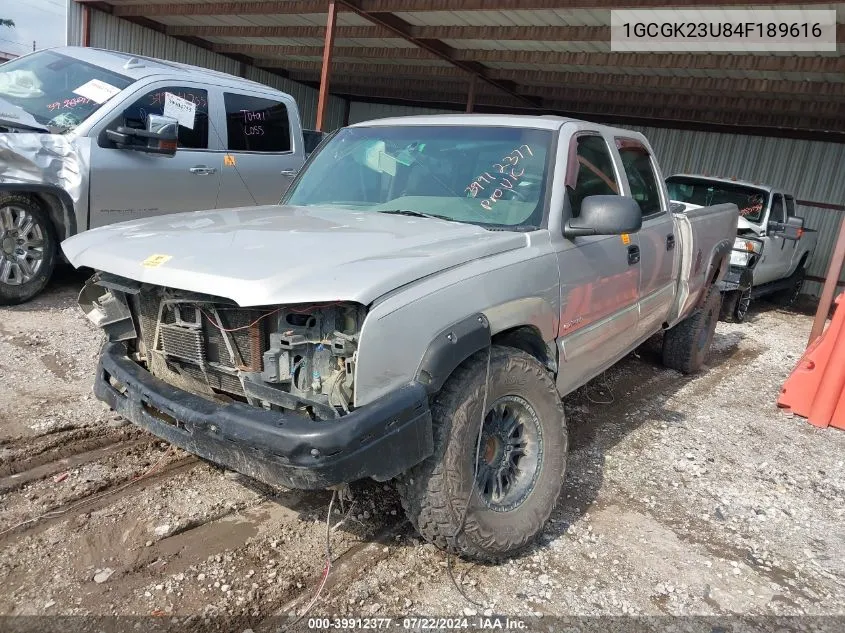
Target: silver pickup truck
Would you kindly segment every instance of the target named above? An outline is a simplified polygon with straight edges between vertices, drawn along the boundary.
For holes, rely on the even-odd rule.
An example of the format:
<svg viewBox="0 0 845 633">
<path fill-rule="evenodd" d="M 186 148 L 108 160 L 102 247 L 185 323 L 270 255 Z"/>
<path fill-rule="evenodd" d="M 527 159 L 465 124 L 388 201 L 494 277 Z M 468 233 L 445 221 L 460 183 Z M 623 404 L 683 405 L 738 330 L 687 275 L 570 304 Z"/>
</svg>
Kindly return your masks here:
<svg viewBox="0 0 845 633">
<path fill-rule="evenodd" d="M 426 540 L 470 558 L 491 560 L 520 551 L 540 533 L 561 492 L 567 457 L 567 431 L 561 399 L 662 330 L 664 364 L 683 372 L 695 372 L 705 362 L 722 300 L 714 287 L 725 272 L 737 227 L 738 208 L 729 204 L 673 215 L 662 176 L 647 140 L 639 133 L 558 117 L 462 115 L 389 119 L 342 128 L 313 154 L 279 206 L 186 213 L 97 228 L 65 241 L 62 247 L 73 264 L 98 270 L 79 295 L 81 308 L 107 335 L 96 377 L 95 394 L 134 423 L 188 451 L 267 483 L 306 489 L 328 488 L 361 479 L 395 480 L 409 517 Z"/>
<path fill-rule="evenodd" d="M 667 186 L 671 200 L 683 204 L 686 209 L 721 203 L 734 203 L 739 209 L 738 233 L 731 257 L 729 270 L 721 286 L 724 297 L 721 317 L 726 321 L 741 322 L 745 320 L 752 299 L 768 295 L 782 305 L 791 305 L 800 293 L 808 266 L 817 242 L 817 231 L 804 227 L 804 219 L 796 214 L 794 196 L 766 185 L 730 179 L 695 175 L 680 174 L 667 177 Z"/>
<path fill-rule="evenodd" d="M 115 222 L 179 211 L 276 203 L 305 160 L 306 151 L 297 105 L 291 96 L 252 81 L 202 68 L 98 49 L 65 47 L 36 52 L 0 65 L 0 305 L 20 303 L 33 297 L 45 287 L 55 267 L 59 241 L 82 231 Z"/>
</svg>

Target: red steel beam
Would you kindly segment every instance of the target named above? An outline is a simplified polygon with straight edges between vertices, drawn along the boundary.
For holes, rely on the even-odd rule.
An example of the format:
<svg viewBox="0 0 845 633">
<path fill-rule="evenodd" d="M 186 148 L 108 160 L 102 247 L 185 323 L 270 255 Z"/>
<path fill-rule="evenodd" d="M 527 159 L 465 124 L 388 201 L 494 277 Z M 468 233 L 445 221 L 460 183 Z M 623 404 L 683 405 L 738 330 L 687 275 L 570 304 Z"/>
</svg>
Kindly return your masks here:
<svg viewBox="0 0 845 633">
<path fill-rule="evenodd" d="M 337 10 L 337 5 L 335 0 L 328 0 L 327 26 L 325 30 L 325 39 L 323 52 L 316 120 L 316 130 L 321 132 L 324 128 L 329 96 L 329 84 L 331 72 L 332 59 L 336 26 Z"/>
<path fill-rule="evenodd" d="M 475 75 L 471 75 L 468 89 L 466 107 L 466 113 L 472 113 L 475 105 L 477 76 Z"/>
<path fill-rule="evenodd" d="M 90 47 L 91 16 L 91 8 L 87 5 L 82 5 L 82 46 L 86 47 Z"/>
</svg>

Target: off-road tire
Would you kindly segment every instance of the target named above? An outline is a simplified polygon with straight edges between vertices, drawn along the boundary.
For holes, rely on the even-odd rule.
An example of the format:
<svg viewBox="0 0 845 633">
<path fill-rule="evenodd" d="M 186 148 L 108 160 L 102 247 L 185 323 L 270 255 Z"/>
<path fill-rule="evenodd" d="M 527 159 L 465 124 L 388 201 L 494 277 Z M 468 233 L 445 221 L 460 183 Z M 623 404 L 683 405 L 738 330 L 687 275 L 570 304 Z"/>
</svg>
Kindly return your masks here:
<svg viewBox="0 0 845 633">
<path fill-rule="evenodd" d="M 492 511 L 481 498 L 474 480 L 478 435 L 482 418 L 488 350 L 477 353 L 458 367 L 433 400 L 434 454 L 396 480 L 397 486 L 406 514 L 421 535 L 439 548 L 471 560 L 493 562 L 517 554 L 531 544 L 541 533 L 560 496 L 565 474 L 568 439 L 562 402 L 551 376 L 535 358 L 516 348 L 493 346 L 490 356 L 490 374 L 487 408 L 504 395 L 519 396 L 529 403 L 536 414 L 542 434 L 542 453 L 531 488 L 520 505 L 509 511 Z M 470 501 L 463 519 L 468 497 Z"/>
<path fill-rule="evenodd" d="M 800 265 L 789 278 L 790 282 L 788 288 L 774 292 L 770 296 L 771 301 L 781 307 L 790 307 L 794 305 L 799 295 L 806 277 L 806 271 L 803 265 Z"/>
<path fill-rule="evenodd" d="M 0 281 L 0 305 L 14 305 L 26 302 L 41 292 L 49 281 L 53 273 L 56 263 L 58 241 L 55 229 L 46 211 L 32 198 L 26 194 L 12 193 L 0 193 L 0 209 L 11 204 L 24 208 L 41 228 L 44 238 L 44 245 L 41 265 L 36 275 L 31 279 L 19 285 L 12 285 Z"/>
<path fill-rule="evenodd" d="M 728 292 L 723 295 L 722 304 L 720 311 L 720 320 L 731 323 L 741 323 L 746 320 L 751 298 L 748 297 L 747 304 L 743 306 L 743 293 L 750 293 L 750 289 L 746 290 L 733 290 Z"/>
<path fill-rule="evenodd" d="M 715 287 L 711 287 L 700 308 L 686 319 L 665 332 L 662 351 L 662 359 L 665 366 L 685 374 L 695 373 L 701 368 L 707 358 L 713 338 L 721 306 L 722 295 Z"/>
</svg>

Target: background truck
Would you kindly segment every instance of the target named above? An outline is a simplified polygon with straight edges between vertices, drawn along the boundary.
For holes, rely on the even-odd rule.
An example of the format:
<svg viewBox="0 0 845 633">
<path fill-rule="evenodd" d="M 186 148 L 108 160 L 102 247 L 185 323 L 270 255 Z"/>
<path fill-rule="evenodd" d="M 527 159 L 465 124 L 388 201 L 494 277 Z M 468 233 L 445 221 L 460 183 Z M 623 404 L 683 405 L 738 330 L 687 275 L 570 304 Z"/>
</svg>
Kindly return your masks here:
<svg viewBox="0 0 845 633">
<path fill-rule="evenodd" d="M 178 211 L 276 203 L 304 162 L 305 150 L 299 114 L 293 98 L 269 87 L 226 74 L 180 64 L 90 48 L 59 48 L 33 53 L 0 65 L 0 305 L 26 302 L 47 284 L 55 265 L 60 241 L 78 232 L 120 221 Z"/>
<path fill-rule="evenodd" d="M 70 262 L 98 270 L 80 294 L 80 307 L 107 335 L 96 378 L 96 396 L 139 426 L 202 457 L 268 483 L 304 489 L 327 488 L 370 477 L 378 481 L 395 480 L 409 518 L 424 537 L 439 546 L 473 559 L 490 560 L 522 550 L 541 532 L 562 490 L 569 442 L 561 399 L 663 330 L 663 363 L 682 372 L 694 372 L 704 364 L 714 333 L 722 296 L 714 287 L 726 271 L 737 224 L 737 207 L 729 203 L 672 215 L 662 175 L 647 140 L 639 133 L 558 117 L 463 115 L 388 119 L 344 128 L 318 148 L 278 206 L 176 214 L 93 229 L 62 243 Z"/>
<path fill-rule="evenodd" d="M 740 322 L 745 319 L 751 299 L 770 294 L 777 303 L 790 306 L 800 293 L 806 270 L 817 242 L 817 231 L 804 228 L 804 219 L 795 215 L 795 196 L 768 186 L 734 180 L 679 174 L 667 178 L 667 185 L 671 200 L 683 203 L 687 209 L 728 202 L 738 205 L 739 211 L 738 233 L 731 258 L 729 271 L 723 283 L 724 298 L 722 316 L 725 320 Z"/>
</svg>

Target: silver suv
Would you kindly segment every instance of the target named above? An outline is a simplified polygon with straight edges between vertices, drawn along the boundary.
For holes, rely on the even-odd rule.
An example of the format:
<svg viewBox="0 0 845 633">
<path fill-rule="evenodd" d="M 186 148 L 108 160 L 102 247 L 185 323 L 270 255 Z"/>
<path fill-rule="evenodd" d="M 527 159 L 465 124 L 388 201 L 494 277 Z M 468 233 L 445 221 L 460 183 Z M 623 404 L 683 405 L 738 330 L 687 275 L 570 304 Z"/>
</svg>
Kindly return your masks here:
<svg viewBox="0 0 845 633">
<path fill-rule="evenodd" d="M 37 52 L 0 65 L 0 305 L 21 303 L 38 294 L 47 283 L 57 262 L 59 241 L 82 231 L 116 222 L 173 212 L 272 203 L 277 202 L 305 160 L 303 133 L 296 103 L 291 96 L 257 83 L 215 71 L 112 51 L 67 47 Z"/>
</svg>

